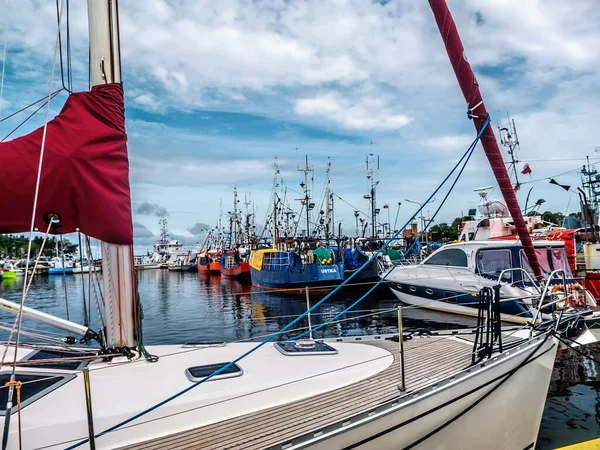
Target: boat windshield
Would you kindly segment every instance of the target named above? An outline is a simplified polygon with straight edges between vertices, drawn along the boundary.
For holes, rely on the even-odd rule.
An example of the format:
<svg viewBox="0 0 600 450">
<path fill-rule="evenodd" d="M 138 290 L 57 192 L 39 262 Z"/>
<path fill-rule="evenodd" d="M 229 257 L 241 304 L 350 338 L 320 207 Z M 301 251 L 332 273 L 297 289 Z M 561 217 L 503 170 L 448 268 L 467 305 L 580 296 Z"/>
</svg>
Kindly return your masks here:
<svg viewBox="0 0 600 450">
<path fill-rule="evenodd" d="M 512 268 L 511 259 L 511 251 L 507 249 L 496 249 L 492 250 L 482 250 L 477 253 L 477 268 L 480 274 L 498 278 L 504 270 Z M 512 282 L 512 272 L 505 272 L 503 275 L 502 281 L 507 282 Z"/>
<path fill-rule="evenodd" d="M 547 277 L 555 270 L 561 269 L 565 271 L 565 276 L 568 278 L 572 278 L 571 270 L 568 264 L 566 253 L 564 248 L 537 248 L 535 250 L 539 264 L 542 270 L 542 274 Z M 523 250 L 520 250 L 521 267 L 531 274 L 534 275 L 533 271 Z"/>
</svg>

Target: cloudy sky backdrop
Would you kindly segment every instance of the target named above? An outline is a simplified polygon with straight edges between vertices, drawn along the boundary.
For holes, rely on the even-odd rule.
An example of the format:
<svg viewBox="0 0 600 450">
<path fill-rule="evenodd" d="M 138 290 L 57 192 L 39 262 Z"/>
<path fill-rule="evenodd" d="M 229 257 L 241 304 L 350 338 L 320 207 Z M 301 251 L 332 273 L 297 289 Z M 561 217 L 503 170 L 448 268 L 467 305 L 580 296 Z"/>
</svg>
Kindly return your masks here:
<svg viewBox="0 0 600 450">
<path fill-rule="evenodd" d="M 399 200 L 402 204 L 399 223 L 407 219 L 415 207 L 404 200 L 423 201 L 473 140 L 475 131 L 465 115 L 465 106 L 426 0 L 295 0 L 146 1 L 120 0 L 120 14 L 123 76 L 125 86 L 136 243 L 140 248 L 156 240 L 158 218 L 166 215 L 172 232 L 193 245 L 199 222 L 215 226 L 221 198 L 227 212 L 235 184 L 240 194 L 251 193 L 260 223 L 265 215 L 273 179 L 273 158 L 277 155 L 290 198 L 299 197 L 301 173 L 296 170 L 307 154 L 315 170 L 315 198 L 321 194 L 327 157 L 332 157 L 332 189 L 350 204 L 367 212 L 365 153 L 381 155 L 379 205 L 390 203 L 393 221 Z M 507 110 L 516 121 L 521 143 L 520 161 L 529 163 L 533 171 L 521 181 L 542 180 L 522 187 L 521 200 L 533 185 L 532 199 L 545 198 L 545 209 L 568 212 L 577 210 L 576 195 L 548 184 L 548 176 L 575 187 L 587 154 L 594 163 L 600 158 L 594 150 L 600 145 L 600 12 L 594 0 L 486 0 L 448 0 L 495 125 L 504 122 Z M 0 0 L 0 38 L 8 23 L 2 117 L 47 94 L 56 30 L 56 7 L 53 0 Z M 478 203 L 472 188 L 496 184 L 480 147 L 437 221 L 449 221 Z M 88 88 L 88 53 L 86 1 L 71 1 L 70 22 L 74 90 Z M 348 234 L 354 231 L 353 207 L 340 201 L 336 216 Z M 0 124 L 2 137 L 25 117 L 20 116 Z M 22 134 L 42 124 L 44 114 L 39 114 L 18 132 Z M 52 114 L 58 113 L 66 96 L 60 94 L 52 103 Z"/>
</svg>

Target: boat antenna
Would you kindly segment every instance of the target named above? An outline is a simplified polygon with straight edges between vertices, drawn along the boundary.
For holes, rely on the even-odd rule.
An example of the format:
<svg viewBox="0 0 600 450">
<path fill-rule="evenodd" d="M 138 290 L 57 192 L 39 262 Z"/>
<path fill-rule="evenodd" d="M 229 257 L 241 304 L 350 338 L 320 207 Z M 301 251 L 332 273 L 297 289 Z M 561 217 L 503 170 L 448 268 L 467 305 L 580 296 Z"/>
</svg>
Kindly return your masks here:
<svg viewBox="0 0 600 450">
<path fill-rule="evenodd" d="M 507 126 L 503 127 L 498 124 L 498 128 L 501 144 L 506 148 L 511 160 L 508 170 L 512 170 L 515 179 L 514 190 L 518 191 L 521 185 L 518 178 L 518 172 L 517 165 L 520 161 L 518 159 L 518 151 L 520 150 L 520 146 L 514 118 L 512 121 L 507 111 Z"/>
</svg>

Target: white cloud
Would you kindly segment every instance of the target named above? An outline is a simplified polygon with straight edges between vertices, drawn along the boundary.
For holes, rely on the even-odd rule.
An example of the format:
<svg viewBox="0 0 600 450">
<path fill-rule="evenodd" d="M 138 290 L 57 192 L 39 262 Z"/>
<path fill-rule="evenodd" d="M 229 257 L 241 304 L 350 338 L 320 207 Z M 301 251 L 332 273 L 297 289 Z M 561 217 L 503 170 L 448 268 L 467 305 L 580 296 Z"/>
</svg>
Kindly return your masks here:
<svg viewBox="0 0 600 450">
<path fill-rule="evenodd" d="M 371 98 L 363 98 L 356 102 L 342 97 L 333 92 L 329 92 L 310 98 L 300 98 L 295 103 L 294 110 L 298 115 L 309 116 L 331 120 L 343 128 L 361 130 L 393 130 L 401 128 L 412 122 L 411 118 L 403 114 L 393 113 L 382 101 Z"/>
<path fill-rule="evenodd" d="M 457 150 L 461 149 L 466 150 L 475 137 L 471 134 L 459 134 L 455 135 L 448 135 L 425 139 L 420 143 L 423 145 L 434 150 L 449 151 Z"/>
</svg>

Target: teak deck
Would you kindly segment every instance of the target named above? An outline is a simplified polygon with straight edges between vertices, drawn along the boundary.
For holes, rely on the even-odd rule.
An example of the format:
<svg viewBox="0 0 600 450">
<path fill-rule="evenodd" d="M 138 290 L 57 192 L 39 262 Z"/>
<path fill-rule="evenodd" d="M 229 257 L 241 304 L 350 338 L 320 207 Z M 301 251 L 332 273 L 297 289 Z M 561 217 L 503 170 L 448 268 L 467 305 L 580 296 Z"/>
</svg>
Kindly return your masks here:
<svg viewBox="0 0 600 450">
<path fill-rule="evenodd" d="M 273 407 L 259 412 L 249 414 L 125 447 L 122 449 L 144 449 L 148 450 L 171 449 L 197 449 L 216 450 L 233 449 L 256 450 L 284 443 L 302 434 L 318 430 L 328 425 L 368 410 L 400 396 L 401 374 L 398 341 L 361 341 L 365 345 L 376 345 L 391 352 L 395 361 L 386 369 L 373 376 L 350 385 L 296 402 Z M 473 343 L 468 339 L 454 339 L 446 337 L 428 337 L 414 339 L 404 342 L 406 386 L 407 392 L 415 391 L 430 383 L 443 378 L 470 365 Z M 431 363 L 434 358 L 435 366 Z"/>
</svg>

